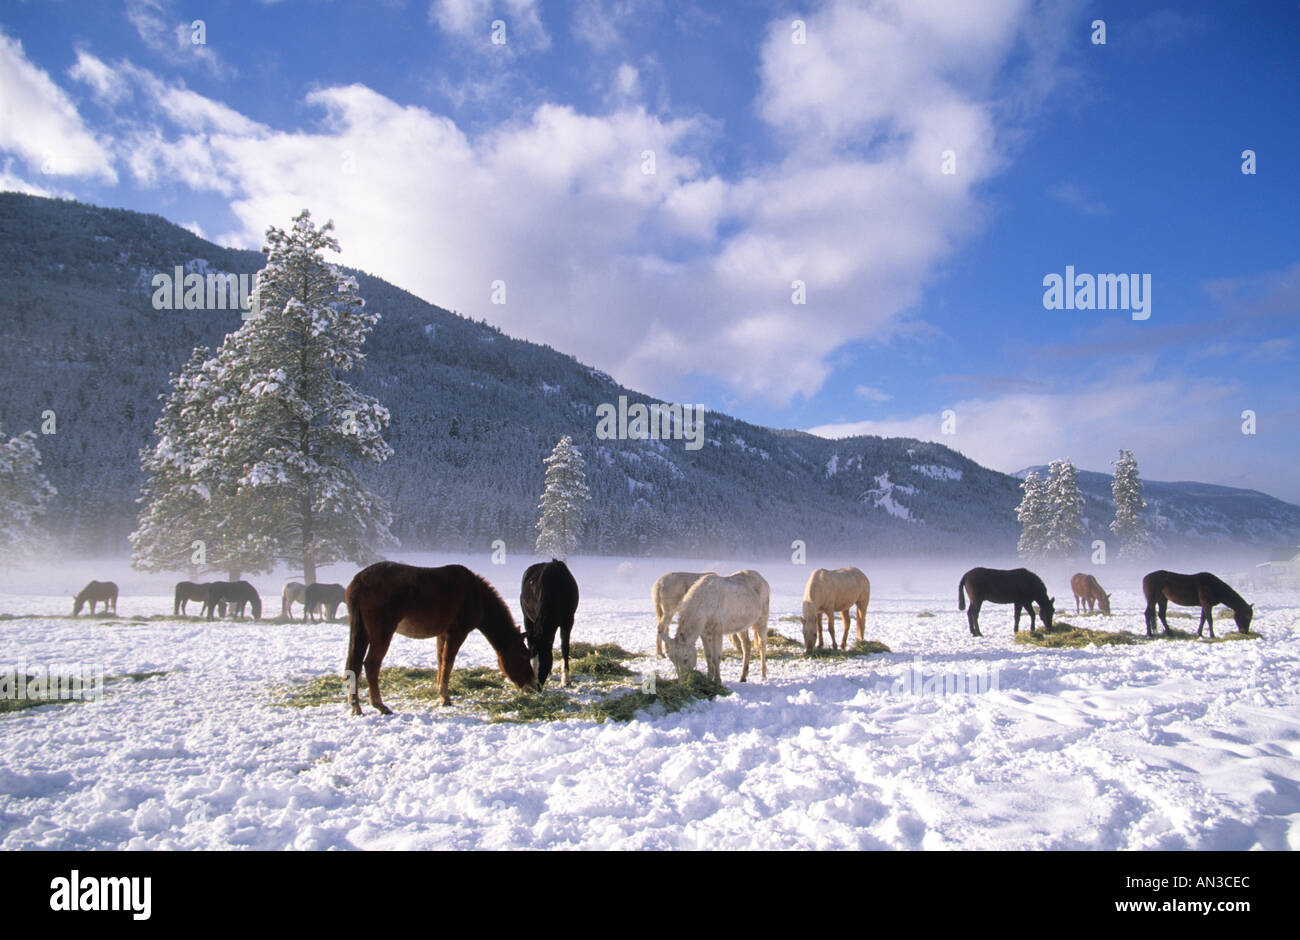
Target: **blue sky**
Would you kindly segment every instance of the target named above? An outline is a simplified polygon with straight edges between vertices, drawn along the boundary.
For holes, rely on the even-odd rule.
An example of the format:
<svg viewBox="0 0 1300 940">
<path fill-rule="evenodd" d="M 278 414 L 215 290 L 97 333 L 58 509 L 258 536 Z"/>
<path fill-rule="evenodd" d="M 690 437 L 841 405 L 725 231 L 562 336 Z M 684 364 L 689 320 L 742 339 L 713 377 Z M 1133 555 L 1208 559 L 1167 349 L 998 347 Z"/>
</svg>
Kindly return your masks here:
<svg viewBox="0 0 1300 940">
<path fill-rule="evenodd" d="M 1121 446 L 1135 451 L 1146 476 L 1251 486 L 1299 502 L 1300 411 L 1295 404 L 1300 253 L 1297 233 L 1300 90 L 1294 53 L 1300 10 L 1295 3 L 869 2 L 682 4 L 651 0 L 200 3 L 136 0 L 127 3 L 7 3 L 0 11 L 0 186 L 155 212 L 221 243 L 256 248 L 267 225 L 284 225 L 302 205 L 337 221 L 344 260 L 440 304 L 565 351 L 662 400 L 699 402 L 766 425 L 934 438 L 1002 471 L 1063 457 L 1102 471 Z M 1044 310 L 1042 278 L 1070 265 L 1080 272 L 1151 274 L 1151 319 L 1136 322 L 1125 310 Z M 506 282 L 507 303 L 491 303 L 491 282 Z M 1256 151 L 1257 173 L 1241 173 L 1244 149 Z M 1257 434 L 1241 434 L 1244 410 L 1256 412 Z M 791 303 L 793 280 L 805 282 L 807 303 Z M 955 412 L 956 434 L 941 433 L 942 411 Z M 1095 19 L 1105 20 L 1106 45 L 1092 43 Z M 505 23 L 505 44 L 491 42 L 495 19 Z M 206 43 L 194 44 L 193 20 L 202 19 Z M 949 149 L 957 172 L 941 172 Z"/>
</svg>

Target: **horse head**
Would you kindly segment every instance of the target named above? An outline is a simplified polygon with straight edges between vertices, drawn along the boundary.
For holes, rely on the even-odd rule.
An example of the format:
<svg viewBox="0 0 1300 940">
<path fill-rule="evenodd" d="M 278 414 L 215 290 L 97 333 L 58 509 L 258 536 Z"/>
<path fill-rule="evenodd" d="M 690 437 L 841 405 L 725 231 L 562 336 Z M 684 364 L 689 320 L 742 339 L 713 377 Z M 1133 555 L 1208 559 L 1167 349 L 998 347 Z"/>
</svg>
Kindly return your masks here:
<svg viewBox="0 0 1300 940">
<path fill-rule="evenodd" d="M 802 606 L 802 628 L 806 652 L 812 653 L 817 640 L 820 615 L 812 601 L 805 601 Z M 832 614 L 832 637 L 834 626 Z"/>
<path fill-rule="evenodd" d="M 685 680 L 690 673 L 695 671 L 697 664 L 697 645 L 694 637 L 687 639 L 680 639 L 676 637 L 668 637 L 667 644 L 668 657 L 675 667 L 679 680 Z"/>
<path fill-rule="evenodd" d="M 1234 613 L 1234 619 L 1239 633 L 1248 633 L 1253 619 L 1254 609 L 1253 604 L 1249 604 Z"/>
<path fill-rule="evenodd" d="M 532 652 L 528 636 L 524 632 L 516 631 L 515 636 L 517 642 L 508 643 L 497 649 L 499 669 L 522 691 L 535 692 L 540 688 L 536 671 L 532 663 Z"/>
<path fill-rule="evenodd" d="M 1103 592 L 1098 602 L 1102 613 L 1109 616 L 1111 614 L 1110 603 L 1110 594 Z"/>
<path fill-rule="evenodd" d="M 1040 604 L 1040 615 L 1045 629 L 1051 630 L 1053 616 L 1055 611 L 1055 597 L 1049 597 L 1046 602 Z"/>
</svg>

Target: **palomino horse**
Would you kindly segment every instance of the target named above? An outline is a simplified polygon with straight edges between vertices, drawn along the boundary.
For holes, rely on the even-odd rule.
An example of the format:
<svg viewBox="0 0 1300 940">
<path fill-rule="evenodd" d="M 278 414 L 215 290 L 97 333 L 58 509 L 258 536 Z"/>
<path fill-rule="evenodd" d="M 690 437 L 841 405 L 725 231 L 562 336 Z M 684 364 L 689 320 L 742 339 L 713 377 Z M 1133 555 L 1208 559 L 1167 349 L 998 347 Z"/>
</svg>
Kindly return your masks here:
<svg viewBox="0 0 1300 940">
<path fill-rule="evenodd" d="M 364 662 L 370 704 L 383 714 L 392 714 L 380 697 L 379 672 L 394 633 L 418 639 L 437 637 L 439 694 L 443 705 L 450 704 L 449 681 L 456 654 L 470 631 L 478 628 L 497 652 L 500 669 L 520 690 L 536 691 L 538 687 L 524 635 L 518 629 L 505 602 L 485 579 L 461 565 L 426 568 L 384 561 L 363 569 L 352 579 L 345 593 L 350 616 L 350 637 L 346 663 L 349 683 L 348 698 L 352 714 L 362 714 L 356 682 Z"/>
<path fill-rule="evenodd" d="M 652 588 L 652 602 L 655 610 L 656 622 L 656 654 L 658 658 L 666 655 L 663 637 L 668 635 L 669 624 L 680 608 L 682 600 L 691 587 L 703 576 L 704 572 L 669 572 L 657 579 Z"/>
<path fill-rule="evenodd" d="M 284 620 L 292 619 L 292 604 L 297 603 L 304 605 L 304 619 L 306 619 L 305 587 L 302 583 L 294 582 L 287 582 L 282 589 L 282 608 L 280 618 Z"/>
<path fill-rule="evenodd" d="M 968 621 L 971 635 L 982 636 L 978 624 L 978 614 L 984 601 L 1002 604 L 1010 603 L 1015 605 L 1015 632 L 1018 632 L 1021 610 L 1027 610 L 1030 616 L 1030 632 L 1034 631 L 1034 601 L 1037 605 L 1045 630 L 1050 630 L 1054 611 L 1054 598 L 1049 597 L 1044 583 L 1037 575 L 1024 568 L 1009 570 L 992 569 L 977 567 L 964 574 L 958 586 L 959 610 L 965 610 L 967 595 L 971 599 Z"/>
<path fill-rule="evenodd" d="M 345 603 L 345 588 L 339 584 L 322 584 L 317 583 L 306 586 L 303 599 L 304 609 L 304 622 L 310 617 L 314 620 L 323 617 L 325 608 L 328 608 L 328 619 L 332 621 L 336 619 L 338 607 Z"/>
<path fill-rule="evenodd" d="M 850 609 L 856 606 L 858 640 L 865 640 L 864 617 L 870 600 L 870 581 L 857 567 L 843 567 L 835 570 L 820 568 L 812 572 L 807 583 L 802 605 L 803 630 L 806 653 L 812 653 L 815 645 L 818 649 L 823 646 L 821 615 L 826 614 L 832 649 L 835 649 L 835 618 L 837 613 L 842 613 L 844 622 L 842 648 L 847 649 L 850 624 Z"/>
<path fill-rule="evenodd" d="M 1104 591 L 1095 577 L 1091 574 L 1077 573 L 1071 577 L 1071 586 L 1076 602 L 1076 613 L 1081 613 L 1081 603 L 1085 606 L 1087 611 L 1091 613 L 1095 607 L 1099 608 L 1102 614 L 1109 616 L 1111 612 L 1110 605 L 1110 595 Z"/>
<path fill-rule="evenodd" d="M 103 582 L 92 580 L 75 596 L 72 616 L 79 615 L 84 605 L 89 602 L 90 608 L 89 613 L 94 614 L 96 602 L 103 602 L 106 613 L 110 606 L 115 614 L 118 594 L 118 586 L 113 582 Z"/>
<path fill-rule="evenodd" d="M 668 636 L 665 621 L 663 638 L 669 655 L 681 680 L 694 670 L 697 662 L 696 639 L 703 641 L 708 674 L 715 682 L 721 682 L 720 671 L 723 638 L 730 635 L 739 640 L 742 654 L 741 683 L 747 680 L 751 648 L 748 633 L 751 627 L 760 652 L 761 676 L 766 679 L 766 639 L 768 626 L 770 589 L 768 583 L 755 571 L 746 569 L 725 578 L 713 573 L 704 574 L 691 588 L 681 602 L 678 630 L 676 637 Z"/>
<path fill-rule="evenodd" d="M 174 616 L 186 615 L 186 603 L 193 601 L 202 604 L 200 617 L 208 612 L 211 590 L 218 582 L 204 583 L 197 583 L 184 581 L 176 584 L 174 598 Z M 226 614 L 225 602 L 221 601 L 219 605 L 219 613 L 223 618 Z"/>
<path fill-rule="evenodd" d="M 1209 625 L 1211 638 L 1214 637 L 1212 610 L 1215 604 L 1223 604 L 1232 609 L 1236 626 L 1240 633 L 1247 633 L 1253 618 L 1253 605 L 1249 604 L 1232 588 L 1213 574 L 1205 572 L 1190 575 L 1158 570 L 1145 575 L 1142 584 L 1147 603 L 1145 614 L 1147 636 L 1154 635 L 1157 610 L 1166 635 L 1171 632 L 1165 615 L 1169 601 L 1181 606 L 1199 606 L 1202 613 L 1196 636 L 1201 637 L 1205 626 Z"/>
<path fill-rule="evenodd" d="M 550 562 L 537 563 L 529 567 L 523 575 L 520 600 L 527 643 L 532 653 L 532 665 L 539 688 L 543 686 L 552 669 L 554 639 L 558 627 L 560 633 L 562 662 L 562 686 L 570 686 L 570 637 L 579 600 L 578 584 L 564 562 L 553 558 Z"/>
<path fill-rule="evenodd" d="M 245 606 L 250 606 L 252 619 L 257 620 L 261 618 L 262 610 L 260 597 L 253 586 L 247 581 L 241 580 L 233 582 L 215 582 L 211 587 L 208 604 L 205 608 L 209 620 L 213 620 L 214 608 L 218 606 L 229 607 L 233 614 L 243 616 Z"/>
</svg>

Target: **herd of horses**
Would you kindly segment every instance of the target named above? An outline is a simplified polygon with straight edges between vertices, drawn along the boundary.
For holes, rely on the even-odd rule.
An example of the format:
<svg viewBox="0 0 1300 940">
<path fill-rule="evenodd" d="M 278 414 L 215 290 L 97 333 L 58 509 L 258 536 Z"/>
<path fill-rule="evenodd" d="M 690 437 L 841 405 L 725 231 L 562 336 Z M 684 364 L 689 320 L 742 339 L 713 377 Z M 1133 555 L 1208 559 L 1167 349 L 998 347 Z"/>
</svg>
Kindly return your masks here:
<svg viewBox="0 0 1300 940">
<path fill-rule="evenodd" d="M 292 604 L 302 604 L 304 621 L 327 613 L 334 620 L 340 605 L 346 605 L 349 621 L 347 701 L 353 714 L 361 714 L 358 679 L 364 669 L 370 705 L 383 714 L 391 714 L 380 693 L 380 668 L 394 635 L 437 640 L 438 692 L 442 704 L 450 704 L 450 678 L 457 653 L 471 631 L 479 630 L 496 651 L 501 672 L 520 690 L 538 691 L 552 674 L 555 636 L 560 634 L 562 686 L 570 686 L 570 638 L 579 601 L 579 586 L 564 561 L 554 559 L 529 566 L 522 577 L 520 601 L 525 627 L 520 630 L 500 593 L 483 577 L 463 566 L 421 567 L 386 561 L 362 569 L 348 585 L 287 583 L 283 588 L 281 619 L 292 618 Z M 722 647 L 728 638 L 742 656 L 740 682 L 747 681 L 753 648 L 758 650 L 761 677 L 765 678 L 770 598 L 770 585 L 757 571 L 746 569 L 724 577 L 712 572 L 668 572 L 655 581 L 650 594 L 656 620 L 656 652 L 670 659 L 680 679 L 696 671 L 698 647 L 703 646 L 708 677 L 720 683 Z M 867 576 L 856 567 L 813 570 L 805 587 L 800 618 L 806 654 L 824 647 L 823 616 L 832 649 L 848 649 L 852 613 L 856 615 L 857 640 L 865 640 L 865 617 L 872 590 Z M 1167 604 L 1202 608 L 1198 638 L 1207 627 L 1214 638 L 1213 609 L 1219 604 L 1231 609 L 1238 631 L 1248 633 L 1254 608 L 1217 576 L 1206 572 L 1187 575 L 1157 569 L 1143 577 L 1146 633 L 1153 637 L 1158 619 L 1168 635 Z M 1028 613 L 1031 633 L 1037 620 L 1049 631 L 1057 609 L 1041 577 L 1025 568 L 1007 570 L 978 567 L 965 572 L 958 584 L 958 609 L 966 611 L 971 635 L 982 636 L 977 619 L 984 602 L 1013 605 L 1014 632 L 1019 632 L 1021 613 Z M 248 581 L 176 584 L 173 615 L 182 616 L 189 601 L 197 602 L 208 619 L 250 609 L 253 619 L 261 619 L 261 599 Z M 1110 614 L 1110 598 L 1093 575 L 1078 572 L 1070 579 L 1077 610 Z M 74 617 L 89 603 L 92 614 L 98 601 L 116 613 L 117 585 L 93 580 L 74 598 Z M 836 646 L 836 616 L 843 618 L 843 634 Z"/>
<path fill-rule="evenodd" d="M 254 621 L 262 618 L 262 600 L 254 586 L 245 580 L 235 581 L 198 583 L 187 581 L 177 583 L 174 590 L 173 617 L 188 616 L 187 605 L 192 602 L 200 605 L 199 616 L 211 620 L 232 614 L 243 617 L 246 609 Z M 345 603 L 345 588 L 339 584 L 314 584 L 305 586 L 294 581 L 283 585 L 281 620 L 293 619 L 292 604 L 297 603 L 303 605 L 302 620 L 337 619 L 338 608 Z M 92 580 L 74 598 L 73 617 L 78 616 L 88 603 L 89 613 L 94 614 L 97 603 L 102 602 L 105 610 L 117 614 L 118 585 L 113 582 Z"/>
</svg>

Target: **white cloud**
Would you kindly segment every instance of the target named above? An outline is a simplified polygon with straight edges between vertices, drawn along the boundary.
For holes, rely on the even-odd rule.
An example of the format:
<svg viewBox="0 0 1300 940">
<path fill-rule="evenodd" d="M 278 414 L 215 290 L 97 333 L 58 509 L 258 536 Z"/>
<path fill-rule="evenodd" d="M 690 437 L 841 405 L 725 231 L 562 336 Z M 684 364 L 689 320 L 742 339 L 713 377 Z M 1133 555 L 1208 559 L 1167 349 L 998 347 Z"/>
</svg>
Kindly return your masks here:
<svg viewBox="0 0 1300 940">
<path fill-rule="evenodd" d="M 881 403 L 892 400 L 893 396 L 877 388 L 863 385 L 857 385 L 854 390 L 856 396 L 870 402 Z"/>
<path fill-rule="evenodd" d="M 47 74 L 27 58 L 20 42 L 0 33 L 0 151 L 16 154 L 24 160 L 28 167 L 47 176 L 91 177 L 113 182 L 117 180 L 108 149 L 85 125 L 72 102 Z"/>
<path fill-rule="evenodd" d="M 947 406 L 955 413 L 956 434 L 944 434 L 940 412 L 875 420 L 829 424 L 810 428 L 809 432 L 830 438 L 870 435 L 911 437 L 951 447 L 983 465 L 1008 473 L 1067 456 L 1080 467 L 1106 473 L 1120 448 L 1134 449 L 1147 479 L 1186 480 L 1189 459 L 1195 459 L 1197 480 L 1252 487 L 1292 500 L 1300 493 L 1295 481 L 1289 449 L 1266 444 L 1240 432 L 1241 388 L 1229 379 L 1160 375 L 1152 359 L 1087 383 L 1075 382 L 1055 390 L 1013 391 L 1003 395 L 962 399 Z M 1276 421 L 1269 431 L 1277 441 L 1294 432 L 1295 417 L 1271 416 Z"/>
<path fill-rule="evenodd" d="M 550 45 L 550 39 L 542 23 L 537 0 L 431 0 L 428 19 L 449 35 L 468 41 L 469 48 L 510 53 L 520 48 L 527 50 L 544 49 Z M 499 18 L 505 25 L 505 44 L 493 45 L 491 24 Z"/>
<path fill-rule="evenodd" d="M 77 62 L 67 70 L 68 76 L 90 86 L 96 100 L 112 105 L 122 100 L 129 92 L 127 84 L 121 75 L 97 57 L 80 48 L 77 52 Z"/>
<path fill-rule="evenodd" d="M 225 62 L 208 42 L 217 40 L 216 34 L 208 35 L 208 22 L 200 17 L 182 20 L 172 9 L 172 0 L 126 0 L 127 18 L 147 47 L 173 65 L 201 65 L 217 78 L 227 78 L 233 76 L 236 70 Z M 193 26 L 200 19 L 203 24 L 201 44 L 194 41 L 200 35 Z"/>
<path fill-rule="evenodd" d="M 1109 208 L 1102 200 L 1095 200 L 1085 195 L 1083 191 L 1075 184 L 1070 182 L 1062 182 L 1050 187 L 1047 194 L 1054 199 L 1081 212 L 1086 215 L 1107 215 L 1111 212 Z"/>
</svg>

